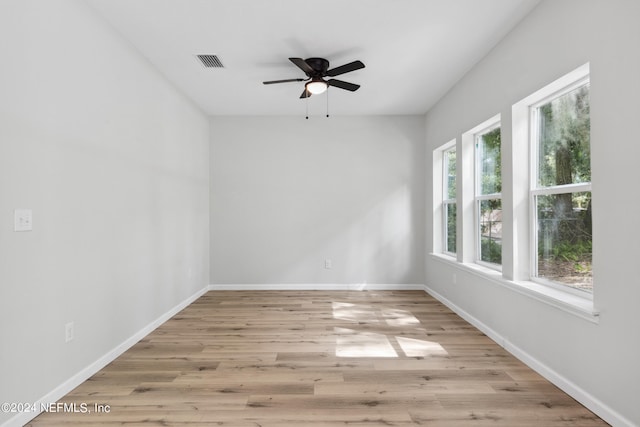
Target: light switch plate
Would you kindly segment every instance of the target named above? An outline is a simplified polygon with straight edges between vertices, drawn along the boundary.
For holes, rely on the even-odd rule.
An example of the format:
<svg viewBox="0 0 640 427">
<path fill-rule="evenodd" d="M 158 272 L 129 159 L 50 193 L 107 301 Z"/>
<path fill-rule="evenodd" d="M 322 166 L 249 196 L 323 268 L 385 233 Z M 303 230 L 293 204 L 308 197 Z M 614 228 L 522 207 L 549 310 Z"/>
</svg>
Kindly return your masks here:
<svg viewBox="0 0 640 427">
<path fill-rule="evenodd" d="M 15 209 L 14 214 L 14 231 L 32 231 L 32 209 Z"/>
</svg>

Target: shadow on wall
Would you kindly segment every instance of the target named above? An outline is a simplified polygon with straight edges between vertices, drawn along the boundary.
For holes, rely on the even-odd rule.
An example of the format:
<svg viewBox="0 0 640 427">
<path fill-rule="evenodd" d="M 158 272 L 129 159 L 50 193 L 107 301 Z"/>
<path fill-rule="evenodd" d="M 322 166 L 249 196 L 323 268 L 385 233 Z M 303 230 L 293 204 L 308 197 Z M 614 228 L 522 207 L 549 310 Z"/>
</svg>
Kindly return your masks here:
<svg viewBox="0 0 640 427">
<path fill-rule="evenodd" d="M 412 217 L 410 193 L 408 187 L 404 186 L 390 194 L 350 227 L 346 234 L 350 237 L 349 251 L 345 259 L 345 265 L 349 267 L 348 276 L 373 277 L 387 277 L 386 282 L 391 283 L 404 283 L 411 278 L 411 268 L 414 246 L 411 233 L 413 221 Z"/>
</svg>

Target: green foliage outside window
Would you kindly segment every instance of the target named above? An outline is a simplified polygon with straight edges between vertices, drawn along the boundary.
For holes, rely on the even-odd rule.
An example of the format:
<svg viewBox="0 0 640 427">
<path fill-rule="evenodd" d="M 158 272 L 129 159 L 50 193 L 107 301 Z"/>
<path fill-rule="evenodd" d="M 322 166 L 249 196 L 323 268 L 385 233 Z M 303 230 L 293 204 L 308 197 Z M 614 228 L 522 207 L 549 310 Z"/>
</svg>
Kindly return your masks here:
<svg viewBox="0 0 640 427">
<path fill-rule="evenodd" d="M 535 201 L 538 219 L 538 276 L 584 289 L 591 290 L 592 210 L 591 192 L 569 192 L 537 196 Z M 556 98 L 538 108 L 539 122 L 538 187 L 542 188 L 591 182 L 590 151 L 590 114 L 589 89 L 588 84 Z"/>
<path fill-rule="evenodd" d="M 495 264 L 501 264 L 502 258 L 502 218 L 501 199 L 480 200 L 480 260 Z"/>
<path fill-rule="evenodd" d="M 457 211 L 455 203 L 450 203 L 445 205 L 446 206 L 447 236 L 446 246 L 446 251 L 452 253 L 457 253 L 456 236 L 456 231 Z"/>
<path fill-rule="evenodd" d="M 455 254 L 457 250 L 456 239 L 457 206 L 455 201 L 456 197 L 456 149 L 452 149 L 444 152 L 445 182 L 445 198 L 449 200 L 444 206 L 445 210 L 446 228 L 445 245 L 446 243 L 445 251 L 451 253 Z"/>
<path fill-rule="evenodd" d="M 449 199 L 456 199 L 456 150 L 450 150 L 446 152 L 446 180 L 447 178 L 446 187 L 447 185 L 446 198 Z"/>
<path fill-rule="evenodd" d="M 500 193 L 502 184 L 501 167 L 501 130 L 499 127 L 483 134 L 478 137 L 477 146 L 479 158 L 479 166 L 480 170 L 479 177 L 479 194 L 483 195 Z"/>
<path fill-rule="evenodd" d="M 584 86 L 551 101 L 539 107 L 540 119 L 539 123 L 540 141 L 539 157 L 538 186 L 543 187 L 568 184 L 591 182 L 590 149 L 590 117 L 589 86 Z"/>
<path fill-rule="evenodd" d="M 479 195 L 500 194 L 502 189 L 501 160 L 501 129 L 498 127 L 478 136 L 476 141 L 477 147 L 478 187 Z M 502 215 L 501 198 L 497 197 L 489 199 L 484 199 L 479 202 L 480 251 L 479 260 L 495 264 L 501 264 L 502 250 Z"/>
</svg>

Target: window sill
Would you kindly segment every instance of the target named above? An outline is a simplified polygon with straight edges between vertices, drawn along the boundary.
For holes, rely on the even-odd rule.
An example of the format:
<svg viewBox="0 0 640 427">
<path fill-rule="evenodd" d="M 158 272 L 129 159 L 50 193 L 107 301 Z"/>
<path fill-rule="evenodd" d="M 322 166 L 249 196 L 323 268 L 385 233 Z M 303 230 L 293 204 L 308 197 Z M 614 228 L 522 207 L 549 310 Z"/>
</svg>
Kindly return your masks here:
<svg viewBox="0 0 640 427">
<path fill-rule="evenodd" d="M 516 292 L 527 296 L 594 323 L 598 323 L 599 319 L 599 312 L 595 310 L 592 298 L 576 295 L 531 281 L 515 281 L 504 279 L 501 272 L 476 264 L 458 262 L 455 258 L 447 255 L 431 253 L 431 257 L 435 260 L 445 263 L 463 271 L 473 274 Z"/>
</svg>

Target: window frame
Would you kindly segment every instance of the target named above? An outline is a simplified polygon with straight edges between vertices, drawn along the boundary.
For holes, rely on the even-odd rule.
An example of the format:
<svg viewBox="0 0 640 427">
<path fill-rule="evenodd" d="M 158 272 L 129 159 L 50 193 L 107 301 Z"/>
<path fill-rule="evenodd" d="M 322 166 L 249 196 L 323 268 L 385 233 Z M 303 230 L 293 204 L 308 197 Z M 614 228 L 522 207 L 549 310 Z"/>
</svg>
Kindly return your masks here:
<svg viewBox="0 0 640 427">
<path fill-rule="evenodd" d="M 571 81 L 551 91 L 548 90 L 549 86 L 536 92 L 532 97 L 543 92 L 548 92 L 543 96 L 536 97 L 534 102 L 529 103 L 528 109 L 529 135 L 529 226 L 529 280 L 573 295 L 590 298 L 594 297 L 592 292 L 586 291 L 561 282 L 557 282 L 543 277 L 538 277 L 538 231 L 539 230 L 536 197 L 563 194 L 570 194 L 584 192 L 592 193 L 592 182 L 566 184 L 546 186 L 540 186 L 539 181 L 540 160 L 539 121 L 539 108 L 544 105 L 575 90 L 585 86 L 590 86 L 590 76 L 588 64 L 564 77 Z M 578 74 L 572 80 L 571 74 Z"/>
<path fill-rule="evenodd" d="M 433 223 L 433 246 L 432 259 L 454 269 L 450 283 L 456 285 L 456 271 L 477 276 L 595 324 L 599 323 L 600 312 L 595 305 L 598 284 L 594 281 L 593 292 L 586 292 L 572 287 L 543 280 L 532 280 L 531 259 L 537 251 L 531 249 L 536 236 L 532 234 L 531 220 L 537 215 L 533 198 L 540 195 L 590 191 L 592 202 L 598 206 L 597 194 L 591 190 L 591 183 L 578 183 L 538 189 L 533 187 L 537 182 L 537 169 L 532 168 L 532 161 L 538 162 L 537 149 L 533 151 L 532 124 L 532 106 L 536 108 L 561 94 L 575 89 L 588 80 L 591 88 L 594 81 L 590 76 L 590 64 L 586 63 L 543 86 L 533 90 L 529 95 L 512 104 L 508 113 L 504 111 L 463 132 L 455 139 L 433 150 Z M 475 215 L 476 178 L 475 135 L 496 123 L 500 123 L 501 137 L 503 236 L 502 267 L 500 271 L 476 262 Z M 453 257 L 442 252 L 442 208 L 443 194 L 442 151 L 456 144 L 457 256 Z M 593 270 L 598 269 L 595 257 L 592 261 Z M 501 122 L 501 114 L 505 114 L 505 120 Z M 597 142 L 591 138 L 591 147 Z M 597 230 L 594 222 L 592 232 Z"/>
<path fill-rule="evenodd" d="M 473 131 L 473 141 L 474 169 L 473 180 L 474 196 L 473 200 L 474 210 L 474 238 L 475 242 L 474 249 L 474 255 L 475 263 L 497 271 L 502 271 L 502 264 L 492 263 L 481 259 L 482 254 L 481 249 L 482 242 L 481 231 L 481 210 L 480 206 L 482 201 L 491 200 L 500 200 L 502 206 L 502 191 L 498 193 L 481 194 L 481 173 L 482 169 L 480 163 L 481 161 L 479 153 L 479 141 L 482 136 L 499 128 L 502 133 L 502 125 L 499 116 L 497 119 L 483 123 L 478 129 Z M 502 152 L 502 142 L 500 149 Z"/>
<path fill-rule="evenodd" d="M 452 152 L 456 152 L 456 161 L 455 176 L 457 181 L 458 177 L 457 158 L 457 148 L 455 144 L 442 149 L 442 224 L 442 253 L 453 257 L 457 257 L 457 236 L 458 234 L 456 230 L 456 252 L 449 251 L 448 242 L 449 235 L 448 216 L 450 205 L 456 206 L 456 229 L 458 220 L 457 211 L 457 184 L 456 187 L 456 193 L 454 198 L 449 198 L 449 167 L 449 161 L 448 154 Z"/>
<path fill-rule="evenodd" d="M 455 261 L 459 260 L 461 244 L 460 237 L 460 194 L 459 190 L 460 180 L 460 165 L 458 140 L 455 138 L 435 148 L 432 153 L 433 166 L 432 175 L 433 211 L 432 233 L 433 252 Z M 446 242 L 444 241 L 447 231 L 442 229 L 446 226 L 446 214 L 444 201 L 454 199 L 445 199 L 446 163 L 446 159 L 445 152 L 452 149 L 456 149 L 456 206 L 457 210 L 456 221 L 456 253 L 446 251 Z"/>
</svg>

